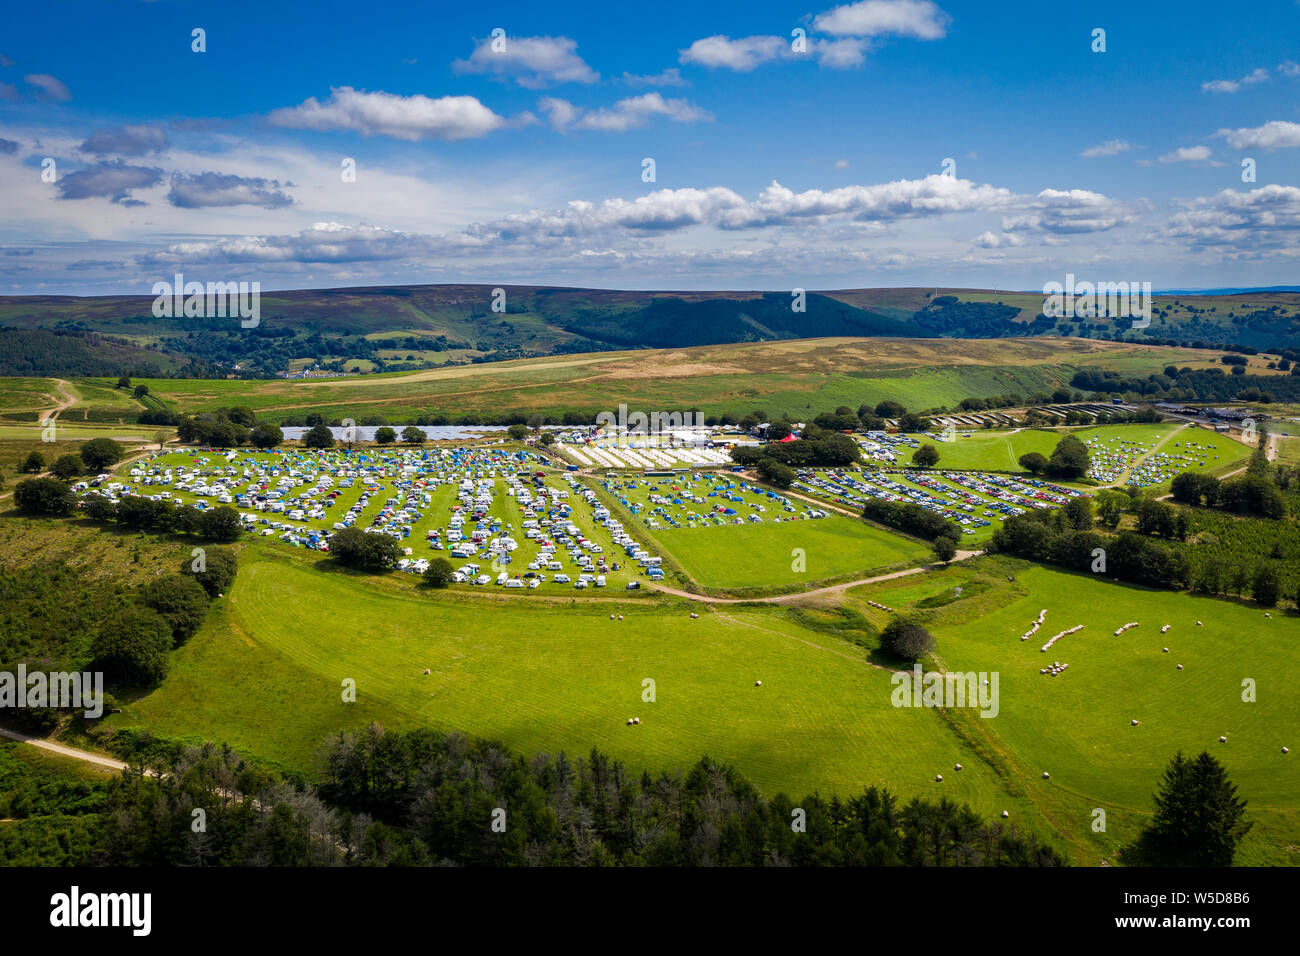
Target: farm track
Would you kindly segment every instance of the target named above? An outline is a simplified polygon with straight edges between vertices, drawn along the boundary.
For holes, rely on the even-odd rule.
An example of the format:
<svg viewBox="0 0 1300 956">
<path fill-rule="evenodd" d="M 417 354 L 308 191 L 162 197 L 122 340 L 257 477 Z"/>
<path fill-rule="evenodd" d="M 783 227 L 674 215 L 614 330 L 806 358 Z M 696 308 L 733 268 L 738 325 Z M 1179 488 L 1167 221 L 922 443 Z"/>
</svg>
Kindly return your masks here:
<svg viewBox="0 0 1300 956">
<path fill-rule="evenodd" d="M 647 583 L 648 588 L 679 597 L 707 604 L 737 604 L 762 603 L 783 604 L 808 598 L 838 595 L 854 587 L 900 578 L 943 568 L 942 564 L 930 564 L 866 578 L 858 579 L 814 589 L 767 597 L 741 598 L 728 598 L 697 594 L 652 582 Z M 983 554 L 983 551 L 959 551 L 953 562 L 964 560 Z"/>
<path fill-rule="evenodd" d="M 111 757 L 85 750 L 55 743 L 47 739 L 34 737 L 21 733 L 0 728 L 0 737 L 22 743 L 28 744 L 56 755 L 79 760 L 109 769 L 119 771 L 128 769 L 128 764 Z"/>
</svg>

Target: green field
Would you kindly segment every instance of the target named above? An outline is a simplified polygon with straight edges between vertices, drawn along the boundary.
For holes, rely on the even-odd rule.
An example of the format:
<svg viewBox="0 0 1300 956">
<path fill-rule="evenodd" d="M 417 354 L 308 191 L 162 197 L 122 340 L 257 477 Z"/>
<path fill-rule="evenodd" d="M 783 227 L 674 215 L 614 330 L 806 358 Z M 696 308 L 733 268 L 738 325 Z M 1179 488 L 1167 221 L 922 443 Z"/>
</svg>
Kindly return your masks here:
<svg viewBox="0 0 1300 956">
<path fill-rule="evenodd" d="M 773 499 L 732 475 L 704 476 L 698 482 L 682 477 L 670 479 L 618 479 L 604 482 L 588 481 L 634 537 L 651 542 L 695 583 L 706 589 L 769 589 L 811 584 L 850 575 L 865 576 L 916 564 L 932 556 L 928 545 L 832 512 L 823 518 L 803 517 L 811 506 L 798 499 Z M 657 514 L 650 495 L 669 496 L 670 502 Z M 712 510 L 725 507 L 737 513 L 726 517 Z M 700 502 L 680 498 L 680 492 L 692 493 Z M 678 522 L 677 528 L 668 523 L 667 515 Z M 750 515 L 761 519 L 761 524 L 748 521 Z M 726 494 L 743 500 L 734 502 Z"/>
<path fill-rule="evenodd" d="M 247 555 L 223 613 L 175 655 L 173 672 L 159 690 L 130 705 L 111 725 L 139 725 L 168 735 L 200 735 L 301 766 L 313 765 L 320 742 L 329 732 L 379 719 L 387 726 L 457 729 L 504 741 L 526 753 L 565 751 L 575 757 L 595 746 L 638 771 L 684 768 L 704 754 L 736 764 L 767 793 L 802 793 L 811 788 L 846 793 L 876 781 L 907 793 L 938 792 L 929 778 L 969 756 L 933 712 L 892 708 L 888 672 L 867 664 L 860 648 L 797 624 L 778 608 L 740 608 L 706 612 L 693 621 L 684 603 L 581 601 L 547 605 L 439 595 L 379 593 L 364 580 L 321 572 L 294 561 Z M 992 811 L 1008 801 L 990 771 L 975 766 L 942 792 Z M 346 677 L 357 681 L 357 704 L 341 703 L 340 685 Z M 654 680 L 656 702 L 643 702 L 643 680 Z"/>
<path fill-rule="evenodd" d="M 987 433 L 981 431 L 957 433 L 956 441 L 930 442 L 940 451 L 938 469 L 977 470 L 1024 472 L 1017 459 L 1034 451 L 1048 457 L 1065 434 L 1071 434 L 1087 443 L 1091 441 L 1098 450 L 1133 452 L 1115 480 L 1122 484 L 1132 472 L 1132 466 L 1155 449 L 1164 454 L 1181 454 L 1188 442 L 1207 448 L 1204 463 L 1188 462 L 1178 466 L 1180 470 L 1215 473 L 1230 470 L 1250 455 L 1250 449 L 1226 435 L 1206 429 L 1170 423 L 1109 425 L 1056 429 L 1025 429 Z"/>
<path fill-rule="evenodd" d="M 1009 561 L 981 559 L 937 572 L 854 589 L 849 599 L 880 623 L 887 617 L 864 603 L 869 597 L 899 609 L 930 606 L 961 585 L 967 597 L 926 611 L 946 670 L 999 672 L 999 714 L 986 720 L 975 712 L 893 707 L 889 671 L 868 664 L 833 610 L 582 600 L 543 603 L 376 588 L 367 580 L 314 568 L 302 555 L 273 554 L 258 546 L 245 553 L 237 583 L 199 634 L 176 654 L 168 681 L 108 721 L 173 736 L 214 738 L 288 766 L 314 767 L 321 739 L 333 731 L 378 720 L 390 727 L 459 728 L 529 751 L 583 753 L 593 745 L 637 770 L 684 768 L 702 753 L 733 763 L 764 791 L 846 793 L 876 782 L 903 794 L 947 795 L 991 814 L 1008 808 L 1018 822 L 1063 838 L 1079 863 L 1109 859 L 1146 819 L 1159 773 L 1174 751 L 1207 749 L 1224 761 L 1258 823 L 1242 849 L 1242 862 L 1294 864 L 1285 847 L 1300 838 L 1300 771 L 1280 747 L 1295 744 L 1293 685 L 1300 671 L 1293 649 L 1300 619 L 1199 597 L 1147 591 Z M 1064 638 L 1046 654 L 1018 637 L 1042 608 L 1049 610 L 1043 636 L 1082 622 L 1085 630 Z M 1071 663 L 1058 678 L 1037 672 L 1048 658 Z M 1109 814 L 1106 834 L 1089 828 L 1097 806 Z M 341 702 L 342 681 L 356 680 L 357 703 Z M 1241 701 L 1244 678 L 1257 681 L 1257 703 Z M 655 702 L 641 699 L 646 678 L 654 680 Z M 1114 628 L 1133 619 L 1142 625 L 1116 638 Z"/>
</svg>

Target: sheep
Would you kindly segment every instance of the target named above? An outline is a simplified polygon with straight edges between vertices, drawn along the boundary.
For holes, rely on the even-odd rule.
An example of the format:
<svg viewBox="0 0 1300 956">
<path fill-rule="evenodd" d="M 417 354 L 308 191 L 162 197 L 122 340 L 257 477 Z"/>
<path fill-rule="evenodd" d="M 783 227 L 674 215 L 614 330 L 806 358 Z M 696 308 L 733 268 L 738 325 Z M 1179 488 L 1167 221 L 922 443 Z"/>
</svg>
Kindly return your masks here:
<svg viewBox="0 0 1300 956">
<path fill-rule="evenodd" d="M 620 621 L 624 620 L 623 615 L 618 615 L 618 620 Z"/>
<path fill-rule="evenodd" d="M 1284 745 L 1281 749 L 1281 750 L 1284 755 L 1289 754 L 1289 748 L 1285 746 Z"/>
<path fill-rule="evenodd" d="M 1164 653 L 1168 653 L 1169 652 L 1169 648 L 1167 646 L 1162 648 L 1162 652 Z"/>
<path fill-rule="evenodd" d="M 1137 726 L 1139 725 L 1139 721 L 1137 719 L 1133 719 L 1132 721 L 1131 719 L 1131 726 Z"/>
<path fill-rule="evenodd" d="M 1227 737 L 1225 736 L 1220 736 L 1219 738 L 1219 742 L 1222 743 L 1226 743 L 1227 741 Z"/>
<path fill-rule="evenodd" d="M 756 680 L 755 682 L 755 686 L 757 687 L 761 687 L 762 685 L 762 681 L 760 680 Z"/>
<path fill-rule="evenodd" d="M 956 771 L 961 771 L 963 768 L 961 764 L 957 763 L 954 767 L 955 772 Z"/>
<path fill-rule="evenodd" d="M 1180 672 L 1183 668 L 1183 665 L 1178 663 L 1177 668 Z"/>
<path fill-rule="evenodd" d="M 1009 815 L 1009 811 L 1003 810 L 1001 814 L 1002 818 L 1009 818 L 1010 814 Z"/>
<path fill-rule="evenodd" d="M 1044 779 L 1050 779 L 1050 775 L 1048 771 L 1044 771 L 1042 775 L 1043 780 Z"/>
<path fill-rule="evenodd" d="M 941 774 L 937 774 L 935 778 L 936 782 L 941 782 L 943 781 L 943 777 Z"/>
<path fill-rule="evenodd" d="M 429 675 L 431 674 L 431 670 L 427 668 L 423 671 L 424 676 L 425 675 Z"/>
</svg>

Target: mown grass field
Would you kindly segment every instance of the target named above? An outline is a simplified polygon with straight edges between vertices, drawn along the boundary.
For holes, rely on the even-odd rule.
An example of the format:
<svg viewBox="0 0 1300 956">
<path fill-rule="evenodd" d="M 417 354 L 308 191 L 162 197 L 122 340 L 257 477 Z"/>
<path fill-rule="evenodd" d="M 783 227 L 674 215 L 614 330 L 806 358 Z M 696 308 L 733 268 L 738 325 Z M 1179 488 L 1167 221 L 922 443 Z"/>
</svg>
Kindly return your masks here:
<svg viewBox="0 0 1300 956">
<path fill-rule="evenodd" d="M 137 726 L 172 736 L 217 739 L 288 766 L 313 768 L 324 736 L 377 719 L 388 726 L 454 728 L 502 740 L 523 751 L 583 753 L 593 745 L 627 763 L 632 771 L 683 768 L 703 753 L 733 763 L 767 793 L 846 793 L 880 782 L 901 794 L 945 795 L 1061 838 L 1081 864 L 1109 859 L 1146 821 L 1160 773 L 1175 750 L 1209 750 L 1223 761 L 1249 804 L 1256 828 L 1242 847 L 1241 863 L 1293 864 L 1299 828 L 1293 685 L 1300 673 L 1295 647 L 1300 618 L 1202 598 L 1151 592 L 1000 559 L 980 559 L 937 572 L 854 589 L 849 601 L 881 623 L 887 616 L 864 605 L 868 596 L 901 610 L 942 598 L 927 614 L 946 670 L 999 672 L 999 714 L 893 707 L 890 671 L 867 663 L 863 649 L 822 624 L 838 620 L 835 610 L 574 599 L 542 603 L 374 588 L 370 582 L 255 546 L 245 552 L 236 584 L 199 634 L 176 654 L 168 681 L 107 721 L 111 727 Z M 1040 639 L 1018 640 L 1041 608 L 1049 611 Z M 1041 653 L 1042 639 L 1079 622 L 1086 627 Z M 1037 673 L 1047 658 L 1069 661 L 1070 669 L 1056 678 Z M 342 703 L 342 681 L 356 680 L 357 703 Z M 1256 680 L 1257 702 L 1241 701 L 1243 679 Z M 1107 832 L 1092 831 L 1095 808 L 1107 810 Z M 943 606 L 942 597 L 960 583 L 968 596 Z M 1132 619 L 1142 625 L 1116 638 L 1113 628 Z M 654 702 L 642 700 L 645 679 L 654 681 Z"/>
<path fill-rule="evenodd" d="M 1207 598 L 1122 586 L 1097 577 L 986 559 L 975 566 L 858 589 L 851 596 L 859 602 L 868 596 L 902 610 L 962 587 L 969 596 L 927 613 L 946 670 L 1000 672 L 1000 714 L 982 721 L 992 749 L 1059 825 L 1109 851 L 1132 836 L 1152 809 L 1150 797 L 1165 763 L 1178 749 L 1194 754 L 1206 749 L 1223 762 L 1260 823 L 1243 856 L 1256 863 L 1296 865 L 1296 853 L 1285 848 L 1300 841 L 1300 769 L 1297 765 L 1295 684 L 1300 678 L 1300 617 Z M 1092 809 L 1107 809 L 1108 834 L 1091 833 Z M 1060 639 L 1045 653 L 1039 650 L 1049 637 L 1078 623 L 1084 629 Z M 1044 625 L 1029 641 L 1020 640 L 1042 608 L 1048 611 Z M 1038 670 L 1055 659 L 1070 664 L 1061 676 L 1041 675 Z M 1243 702 L 1243 681 L 1255 681 L 1256 702 Z M 1133 620 L 1140 625 L 1116 637 L 1113 630 Z"/>
<path fill-rule="evenodd" d="M 429 726 L 501 739 L 527 753 L 564 750 L 575 757 L 595 746 L 640 770 L 684 768 L 704 754 L 737 764 L 767 793 L 852 792 L 875 781 L 907 793 L 936 792 L 929 782 L 934 774 L 970 757 L 933 712 L 892 708 L 888 672 L 868 665 L 860 647 L 798 625 L 781 609 L 748 607 L 706 612 L 692 621 L 688 604 L 582 600 L 551 605 L 438 595 L 395 595 L 377 591 L 364 580 L 321 572 L 300 562 L 249 555 L 224 608 L 174 659 L 173 672 L 159 690 L 131 704 L 109 724 L 143 726 L 165 734 L 206 736 L 297 765 L 311 765 L 325 734 L 378 719 L 391 726 Z M 1010 800 L 988 770 L 974 767 L 943 791 L 991 812 Z M 341 681 L 357 681 L 357 704 L 341 702 Z M 654 681 L 655 702 L 642 700 L 646 678 Z"/>
</svg>

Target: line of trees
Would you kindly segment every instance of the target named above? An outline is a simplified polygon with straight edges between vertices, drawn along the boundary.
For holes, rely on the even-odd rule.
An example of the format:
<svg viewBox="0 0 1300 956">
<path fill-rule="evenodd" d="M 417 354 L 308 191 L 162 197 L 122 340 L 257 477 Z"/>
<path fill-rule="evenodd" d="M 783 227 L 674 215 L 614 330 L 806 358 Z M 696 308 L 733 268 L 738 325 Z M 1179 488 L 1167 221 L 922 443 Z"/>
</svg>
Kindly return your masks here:
<svg viewBox="0 0 1300 956">
<path fill-rule="evenodd" d="M 961 540 L 961 529 L 957 524 L 912 502 L 896 502 L 876 497 L 868 497 L 864 503 L 862 514 L 863 518 L 933 541 L 943 538 L 950 540 L 954 546 Z"/>
</svg>

